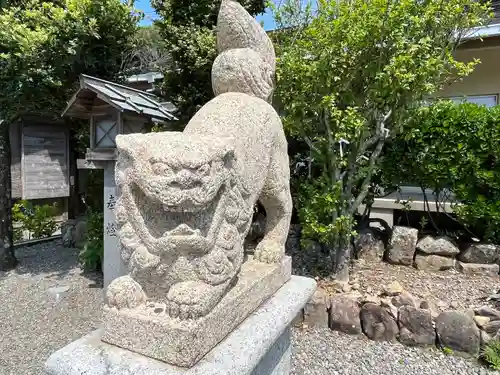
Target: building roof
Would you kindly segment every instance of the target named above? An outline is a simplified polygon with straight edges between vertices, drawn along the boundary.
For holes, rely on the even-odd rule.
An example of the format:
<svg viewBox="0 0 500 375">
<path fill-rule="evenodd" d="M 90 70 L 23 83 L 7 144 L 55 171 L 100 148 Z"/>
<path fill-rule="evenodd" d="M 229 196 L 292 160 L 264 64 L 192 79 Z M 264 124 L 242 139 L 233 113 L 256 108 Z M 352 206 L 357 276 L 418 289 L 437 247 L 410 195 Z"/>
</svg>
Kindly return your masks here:
<svg viewBox="0 0 500 375">
<path fill-rule="evenodd" d="M 492 37 L 500 36 L 500 20 L 497 20 L 497 23 L 489 24 L 482 26 L 473 28 L 468 31 L 466 35 L 464 35 L 463 40 L 470 40 L 487 38 Z"/>
<path fill-rule="evenodd" d="M 158 97 L 149 93 L 111 82 L 86 75 L 81 75 L 79 80 L 80 84 L 80 88 L 72 97 L 61 116 L 66 116 L 86 119 L 90 117 L 93 108 L 107 104 L 122 112 L 129 112 L 150 117 L 157 120 L 178 120 L 172 113 L 173 105 L 170 103 L 161 103 Z"/>
<path fill-rule="evenodd" d="M 144 73 L 133 75 L 132 75 L 126 78 L 127 82 L 131 83 L 140 82 L 154 83 L 155 81 L 160 80 L 164 78 L 163 74 L 159 72 L 146 72 L 148 73 Z"/>
</svg>

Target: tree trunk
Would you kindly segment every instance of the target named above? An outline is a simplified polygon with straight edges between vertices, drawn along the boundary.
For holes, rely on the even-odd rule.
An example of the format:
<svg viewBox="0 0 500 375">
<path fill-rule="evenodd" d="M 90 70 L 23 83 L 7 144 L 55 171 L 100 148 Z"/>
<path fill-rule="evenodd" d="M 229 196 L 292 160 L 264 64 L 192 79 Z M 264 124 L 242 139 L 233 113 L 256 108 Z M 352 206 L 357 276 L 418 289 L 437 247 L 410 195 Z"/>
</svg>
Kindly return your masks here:
<svg viewBox="0 0 500 375">
<path fill-rule="evenodd" d="M 12 215 L 11 180 L 11 156 L 9 130 L 9 123 L 0 120 L 0 270 L 5 271 L 13 269 L 16 265 L 17 261 L 14 254 L 13 241 Z"/>
<path fill-rule="evenodd" d="M 352 246 L 350 240 L 344 241 L 339 239 L 337 248 L 335 250 L 333 270 L 333 275 L 337 281 L 344 282 L 349 282 L 349 267 L 351 262 Z"/>
</svg>

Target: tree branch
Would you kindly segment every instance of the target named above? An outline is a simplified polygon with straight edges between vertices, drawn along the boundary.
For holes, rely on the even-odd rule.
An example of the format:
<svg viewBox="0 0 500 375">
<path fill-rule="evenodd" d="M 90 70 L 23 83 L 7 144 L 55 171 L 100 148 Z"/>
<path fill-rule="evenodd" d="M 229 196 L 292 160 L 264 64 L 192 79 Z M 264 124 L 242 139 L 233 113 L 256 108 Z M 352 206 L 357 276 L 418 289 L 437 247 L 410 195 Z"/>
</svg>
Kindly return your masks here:
<svg viewBox="0 0 500 375">
<path fill-rule="evenodd" d="M 369 185 L 373 174 L 375 163 L 379 156 L 384 146 L 385 140 L 380 139 L 374 151 L 370 157 L 367 176 L 366 174 L 365 178 L 361 186 L 360 192 L 355 200 L 351 206 L 349 212 L 350 215 L 353 215 L 366 197 L 369 189 Z"/>
</svg>

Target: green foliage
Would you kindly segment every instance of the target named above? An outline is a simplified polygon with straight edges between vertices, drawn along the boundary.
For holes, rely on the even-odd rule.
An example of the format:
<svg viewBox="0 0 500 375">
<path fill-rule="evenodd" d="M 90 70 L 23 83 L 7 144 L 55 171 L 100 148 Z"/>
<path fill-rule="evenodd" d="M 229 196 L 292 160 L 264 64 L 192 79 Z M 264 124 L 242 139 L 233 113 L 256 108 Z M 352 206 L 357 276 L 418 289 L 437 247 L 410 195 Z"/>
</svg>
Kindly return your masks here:
<svg viewBox="0 0 500 375">
<path fill-rule="evenodd" d="M 130 6 L 118 0 L 64 0 L 53 2 L 38 0 L 30 0 L 14 5 L 3 7 L 0 11 L 0 94 L 0 118 L 9 120 L 25 113 L 43 113 L 58 117 L 75 86 L 79 74 L 84 73 L 104 78 L 116 78 L 122 64 L 124 53 L 134 46 L 132 38 L 136 33 L 138 17 Z"/>
<path fill-rule="evenodd" d="M 453 355 L 454 353 L 454 352 L 451 348 L 447 347 L 443 347 L 442 350 L 444 354 L 449 355 Z"/>
<path fill-rule="evenodd" d="M 162 19 L 156 22 L 166 43 L 166 49 L 172 54 L 172 66 L 167 66 L 164 72 L 164 78 L 163 91 L 168 97 L 179 109 L 181 124 L 187 122 L 199 108 L 213 97 L 213 93 L 211 85 L 211 67 L 216 56 L 215 29 L 221 0 L 153 0 L 152 5 Z M 243 6 L 253 15 L 263 12 L 264 8 L 264 0 L 242 0 L 238 2 Z"/>
<path fill-rule="evenodd" d="M 57 228 L 57 225 L 55 219 L 58 209 L 57 204 L 50 205 L 46 204 L 42 205 L 35 205 L 25 200 L 19 200 L 12 206 L 12 222 L 21 224 L 21 227 L 14 230 L 14 241 L 18 241 L 22 239 L 22 233 L 23 229 L 29 231 L 31 236 L 35 239 L 43 238 L 52 236 Z"/>
<path fill-rule="evenodd" d="M 380 155 L 386 140 L 398 133 L 413 114 L 415 106 L 425 96 L 433 93 L 452 80 L 470 73 L 477 61 L 465 63 L 454 60 L 453 53 L 465 30 L 482 23 L 488 12 L 487 5 L 473 0 L 423 1 L 405 0 L 398 1 L 376 0 L 334 1 L 318 0 L 316 9 L 310 6 L 300 9 L 302 2 L 288 0 L 274 13 L 280 30 L 275 36 L 278 41 L 278 75 L 277 95 L 284 114 L 283 119 L 287 133 L 303 142 L 305 159 L 299 162 L 309 167 L 296 174 L 300 185 L 308 185 L 302 198 L 299 215 L 305 225 L 304 232 L 316 239 L 327 241 L 333 250 L 338 249 L 337 243 L 348 243 L 352 233 L 353 217 L 362 203 L 366 201 L 372 187 L 372 178 L 378 168 Z M 323 202 L 328 206 L 328 211 L 312 214 Z"/>
<path fill-rule="evenodd" d="M 305 184 L 300 188 L 298 196 L 299 204 L 299 215 L 303 228 L 302 234 L 306 238 L 313 238 L 318 240 L 324 244 L 335 244 L 336 240 L 340 237 L 350 236 L 356 234 L 353 230 L 353 218 L 348 216 L 336 216 L 338 207 L 346 203 L 341 201 L 340 183 L 333 187 L 329 186 L 326 178 L 320 177 L 307 184 Z"/>
<path fill-rule="evenodd" d="M 405 131 L 390 144 L 384 155 L 382 174 L 384 182 L 387 186 L 398 186 L 412 184 L 436 191 L 440 197 L 449 189 L 453 193 L 458 204 L 454 205 L 453 209 L 461 223 L 482 239 L 500 243 L 500 107 L 488 108 L 469 103 L 457 105 L 448 101 L 440 101 L 428 107 L 421 108 L 414 120 L 408 123 Z"/>
<path fill-rule="evenodd" d="M 104 243 L 103 234 L 104 218 L 103 213 L 90 210 L 86 213 L 87 229 L 87 234 L 86 243 L 83 249 L 80 253 L 80 261 L 85 270 L 92 271 L 96 271 L 101 269 L 104 253 Z"/>
<path fill-rule="evenodd" d="M 494 339 L 482 348 L 480 357 L 488 366 L 495 370 L 500 370 L 500 340 Z"/>
</svg>

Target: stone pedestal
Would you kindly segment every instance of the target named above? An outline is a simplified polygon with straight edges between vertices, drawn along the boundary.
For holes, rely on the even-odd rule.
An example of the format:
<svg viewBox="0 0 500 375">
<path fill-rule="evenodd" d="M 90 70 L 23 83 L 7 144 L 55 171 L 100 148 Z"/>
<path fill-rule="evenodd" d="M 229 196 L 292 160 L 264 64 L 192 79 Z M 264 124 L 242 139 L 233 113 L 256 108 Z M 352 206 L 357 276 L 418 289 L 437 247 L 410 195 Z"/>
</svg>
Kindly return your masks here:
<svg viewBox="0 0 500 375">
<path fill-rule="evenodd" d="M 316 288 L 315 280 L 303 277 L 294 276 L 269 299 L 265 302 L 201 360 L 189 369 L 170 365 L 106 343 L 100 340 L 103 331 L 99 330 L 72 343 L 53 354 L 46 363 L 46 374 L 51 375 L 123 375 L 127 374 L 144 375 L 288 375 L 290 371 L 291 352 L 290 329 L 293 320 L 312 296 Z"/>
</svg>

